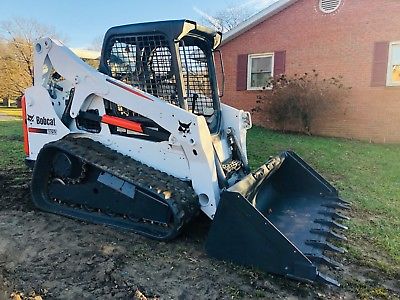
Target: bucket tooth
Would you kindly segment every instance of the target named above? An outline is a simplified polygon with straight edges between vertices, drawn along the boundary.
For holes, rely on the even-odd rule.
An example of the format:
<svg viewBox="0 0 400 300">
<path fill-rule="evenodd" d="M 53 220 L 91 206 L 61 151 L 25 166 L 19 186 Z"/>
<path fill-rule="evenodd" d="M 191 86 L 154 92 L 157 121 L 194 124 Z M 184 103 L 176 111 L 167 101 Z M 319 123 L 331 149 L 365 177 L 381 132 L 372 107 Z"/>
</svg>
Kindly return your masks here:
<svg viewBox="0 0 400 300">
<path fill-rule="evenodd" d="M 328 242 L 321 241 L 317 240 L 308 240 L 304 242 L 306 243 L 305 244 L 318 248 L 325 250 L 326 250 L 343 254 L 347 252 L 344 248 L 338 247 Z"/>
<path fill-rule="evenodd" d="M 337 212 L 334 212 L 332 215 L 333 218 L 337 219 L 350 220 L 350 217 L 347 216 Z"/>
<path fill-rule="evenodd" d="M 331 203 L 323 204 L 323 206 L 330 208 L 336 209 L 340 209 L 349 210 L 350 208 L 350 206 L 340 203 L 336 202 Z"/>
<path fill-rule="evenodd" d="M 331 267 L 337 269 L 342 269 L 343 267 L 343 265 L 329 258 L 324 255 L 310 254 L 305 254 L 306 256 L 311 262 L 319 264 L 323 264 L 329 267 Z"/>
<path fill-rule="evenodd" d="M 310 232 L 316 234 L 322 235 L 328 238 L 333 238 L 338 240 L 347 241 L 347 237 L 343 235 L 337 233 L 331 230 L 321 229 L 314 228 L 316 229 L 311 229 Z"/>
<path fill-rule="evenodd" d="M 344 200 L 340 198 L 336 198 L 336 201 L 345 205 L 346 205 L 350 207 L 351 206 L 350 202 Z"/>
<path fill-rule="evenodd" d="M 332 220 L 318 219 L 317 219 L 313 222 L 320 224 L 329 226 L 329 227 L 338 229 L 347 230 L 348 228 L 347 226 L 343 225 Z"/>
<path fill-rule="evenodd" d="M 330 217 L 334 219 L 350 220 L 351 219 L 347 216 L 342 214 L 335 211 L 320 211 L 319 213 Z"/>
<path fill-rule="evenodd" d="M 333 285 L 339 287 L 340 287 L 340 285 L 338 281 L 330 277 L 319 272 L 317 274 L 316 281 L 324 284 L 328 284 Z"/>
</svg>

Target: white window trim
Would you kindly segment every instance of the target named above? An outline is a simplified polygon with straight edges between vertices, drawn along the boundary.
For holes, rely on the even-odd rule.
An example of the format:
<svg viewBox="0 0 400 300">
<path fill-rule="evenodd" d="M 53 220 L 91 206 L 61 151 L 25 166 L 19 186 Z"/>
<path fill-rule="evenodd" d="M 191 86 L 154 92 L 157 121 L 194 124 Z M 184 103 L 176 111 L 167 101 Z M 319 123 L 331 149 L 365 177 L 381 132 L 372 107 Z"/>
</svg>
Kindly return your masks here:
<svg viewBox="0 0 400 300">
<path fill-rule="evenodd" d="M 394 42 L 390 42 L 389 45 L 388 57 L 387 72 L 386 82 L 386 86 L 400 86 L 400 81 L 392 81 L 391 63 L 392 61 L 392 51 L 393 45 L 400 45 L 400 41 L 396 41 Z"/>
<path fill-rule="evenodd" d="M 263 89 L 271 90 L 272 88 L 272 86 L 268 87 L 251 87 L 251 62 L 252 58 L 259 58 L 266 57 L 270 57 L 272 58 L 271 63 L 271 75 L 273 78 L 274 74 L 274 53 L 272 52 L 268 53 L 264 53 L 250 54 L 248 55 L 247 70 L 247 90 L 265 90 Z"/>
</svg>

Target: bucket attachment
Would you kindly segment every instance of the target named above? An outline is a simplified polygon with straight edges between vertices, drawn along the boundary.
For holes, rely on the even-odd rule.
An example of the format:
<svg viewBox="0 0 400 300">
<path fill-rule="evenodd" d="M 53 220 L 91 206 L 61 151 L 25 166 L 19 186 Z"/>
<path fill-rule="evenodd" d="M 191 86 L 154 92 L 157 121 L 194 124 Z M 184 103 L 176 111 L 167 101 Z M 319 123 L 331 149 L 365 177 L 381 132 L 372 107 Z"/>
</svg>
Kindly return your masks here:
<svg viewBox="0 0 400 300">
<path fill-rule="evenodd" d="M 270 160 L 256 171 L 250 174 L 221 194 L 221 198 L 206 244 L 206 248 L 209 255 L 218 259 L 225 260 L 303 281 L 328 283 L 339 286 L 337 281 L 321 273 L 319 269 L 320 264 L 338 269 L 341 265 L 324 254 L 329 251 L 343 254 L 346 250 L 333 245 L 327 240 L 347 240 L 339 231 L 348 228 L 337 221 L 349 218 L 336 211 L 350 208 L 349 204 L 339 198 L 337 190 L 293 152 L 287 151 Z"/>
</svg>

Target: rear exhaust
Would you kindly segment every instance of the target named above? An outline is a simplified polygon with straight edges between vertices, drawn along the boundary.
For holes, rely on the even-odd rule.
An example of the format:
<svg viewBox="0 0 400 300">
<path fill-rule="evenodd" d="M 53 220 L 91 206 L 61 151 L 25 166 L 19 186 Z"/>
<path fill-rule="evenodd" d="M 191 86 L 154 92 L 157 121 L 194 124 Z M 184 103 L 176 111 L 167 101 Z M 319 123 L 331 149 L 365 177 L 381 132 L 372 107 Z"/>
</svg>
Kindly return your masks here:
<svg viewBox="0 0 400 300">
<path fill-rule="evenodd" d="M 319 267 L 323 265 L 332 268 L 340 268 L 340 264 L 324 254 L 328 251 L 342 253 L 347 251 L 330 243 L 330 239 L 347 240 L 340 231 L 348 228 L 337 221 L 349 218 L 339 213 L 337 209 L 348 209 L 350 204 L 339 198 L 337 190 L 293 152 L 287 151 L 270 160 L 256 171 L 250 174 L 221 194 L 221 198 L 206 244 L 206 249 L 209 255 L 215 258 L 257 268 L 263 271 L 282 275 L 296 280 L 327 283 L 339 286 L 339 282 L 320 272 Z"/>
</svg>

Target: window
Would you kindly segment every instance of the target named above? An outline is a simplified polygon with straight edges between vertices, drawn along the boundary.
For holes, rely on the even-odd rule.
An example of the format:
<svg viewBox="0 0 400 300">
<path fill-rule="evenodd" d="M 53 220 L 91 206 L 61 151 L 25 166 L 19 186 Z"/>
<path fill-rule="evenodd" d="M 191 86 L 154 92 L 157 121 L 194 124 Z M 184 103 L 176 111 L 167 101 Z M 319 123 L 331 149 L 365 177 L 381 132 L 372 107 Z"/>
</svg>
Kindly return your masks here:
<svg viewBox="0 0 400 300">
<path fill-rule="evenodd" d="M 257 90 L 265 88 L 272 88 L 268 86 L 268 81 L 273 75 L 274 57 L 274 53 L 267 53 L 263 54 L 250 54 L 248 57 L 248 63 L 247 86 L 247 90 Z"/>
<path fill-rule="evenodd" d="M 387 79 L 387 86 L 400 86 L 400 41 L 398 42 L 394 42 L 390 43 L 389 48 L 388 62 Z"/>
<path fill-rule="evenodd" d="M 208 57 L 206 52 L 202 50 L 199 46 L 190 44 L 190 38 L 185 43 L 180 45 L 179 48 L 180 59 L 182 64 L 183 79 L 185 90 L 185 94 L 187 98 L 188 105 L 188 109 L 196 114 L 199 114 L 207 116 L 211 116 L 214 112 L 214 104 L 208 66 L 209 66 Z M 187 89 L 188 87 L 190 95 L 186 95 Z M 193 101 L 193 97 L 196 97 L 196 101 Z M 194 103 L 194 108 L 192 107 Z"/>
<path fill-rule="evenodd" d="M 319 0 L 319 6 L 320 10 L 324 13 L 331 13 L 337 10 L 339 7 L 342 1 L 343 0 Z"/>
<path fill-rule="evenodd" d="M 107 63 L 113 77 L 153 95 L 175 105 L 179 105 L 179 101 L 177 97 L 177 89 L 175 76 L 171 67 L 171 54 L 168 42 L 164 36 L 160 34 L 145 34 L 141 35 L 137 35 L 117 37 L 111 40 L 112 44 L 111 51 Z"/>
<path fill-rule="evenodd" d="M 110 57 L 107 62 L 108 62 L 111 71 L 114 77 L 120 80 L 127 76 L 134 71 L 135 67 L 136 57 L 136 49 L 135 45 L 132 45 L 116 40 L 112 47 Z"/>
</svg>

